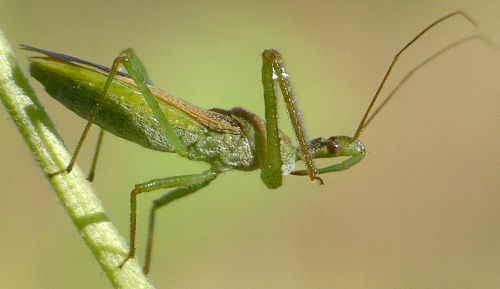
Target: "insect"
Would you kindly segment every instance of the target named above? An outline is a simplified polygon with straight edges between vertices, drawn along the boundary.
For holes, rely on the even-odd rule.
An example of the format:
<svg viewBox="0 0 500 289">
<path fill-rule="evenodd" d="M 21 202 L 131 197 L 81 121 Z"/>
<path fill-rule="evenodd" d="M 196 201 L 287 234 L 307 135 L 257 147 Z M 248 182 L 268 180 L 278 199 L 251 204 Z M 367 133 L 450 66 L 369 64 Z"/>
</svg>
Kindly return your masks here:
<svg viewBox="0 0 500 289">
<path fill-rule="evenodd" d="M 360 134 L 374 116 L 367 118 L 395 64 L 402 53 L 427 31 L 439 23 L 459 14 L 475 25 L 474 21 L 462 11 L 456 11 L 436 20 L 418 34 L 395 55 L 373 97 L 353 136 L 338 136 L 308 139 L 296 104 L 295 98 L 283 60 L 279 52 L 272 49 L 262 52 L 262 78 L 265 106 L 265 120 L 242 108 L 206 110 L 175 97 L 153 86 L 143 64 L 133 50 L 127 49 L 116 58 L 110 68 L 62 54 L 24 45 L 23 49 L 39 53 L 44 55 L 31 57 L 30 72 L 45 88 L 50 95 L 80 116 L 88 121 L 68 166 L 54 175 L 71 171 L 92 124 L 102 127 L 89 179 L 93 178 L 98 153 L 104 130 L 153 150 L 176 153 L 188 159 L 208 163 L 211 168 L 199 174 L 176 176 L 152 180 L 136 185 L 130 194 L 130 209 L 129 252 L 119 267 L 135 256 L 136 248 L 136 212 L 137 196 L 142 193 L 170 188 L 168 192 L 154 201 L 150 213 L 144 272 L 148 273 L 150 269 L 156 211 L 175 200 L 195 192 L 206 186 L 220 174 L 232 169 L 247 171 L 260 169 L 262 182 L 270 189 L 281 187 L 283 175 L 308 176 L 310 180 L 323 184 L 320 174 L 348 169 L 362 160 L 365 155 L 365 148 L 359 139 Z M 293 128 L 297 144 L 278 129 L 277 114 L 277 90 L 282 94 Z M 343 161 L 321 168 L 315 166 L 313 159 L 347 157 Z M 295 170 L 295 163 L 302 160 L 305 170 Z M 118 70 L 122 65 L 127 73 Z"/>
</svg>

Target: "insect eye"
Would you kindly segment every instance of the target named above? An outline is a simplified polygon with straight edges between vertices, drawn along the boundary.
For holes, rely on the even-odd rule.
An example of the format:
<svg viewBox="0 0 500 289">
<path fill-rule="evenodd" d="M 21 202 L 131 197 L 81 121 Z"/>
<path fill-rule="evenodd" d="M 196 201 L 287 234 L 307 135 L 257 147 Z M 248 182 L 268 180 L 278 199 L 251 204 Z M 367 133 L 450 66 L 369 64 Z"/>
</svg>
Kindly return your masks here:
<svg viewBox="0 0 500 289">
<path fill-rule="evenodd" d="M 336 154 L 340 153 L 341 148 L 339 144 L 335 141 L 335 137 L 330 137 L 332 138 L 329 138 L 326 144 L 331 154 Z"/>
</svg>

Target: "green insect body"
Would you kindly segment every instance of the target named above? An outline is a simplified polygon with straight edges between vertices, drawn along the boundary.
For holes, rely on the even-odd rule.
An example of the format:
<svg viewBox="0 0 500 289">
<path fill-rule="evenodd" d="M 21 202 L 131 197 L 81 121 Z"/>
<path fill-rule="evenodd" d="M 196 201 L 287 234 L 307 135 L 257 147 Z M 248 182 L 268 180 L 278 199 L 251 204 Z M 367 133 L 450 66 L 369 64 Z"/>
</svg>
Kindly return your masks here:
<svg viewBox="0 0 500 289">
<path fill-rule="evenodd" d="M 205 110 L 186 103 L 155 88 L 156 96 L 163 113 L 172 124 L 178 137 L 187 148 L 186 158 L 193 160 L 206 162 L 222 171 L 230 169 L 250 170 L 258 168 L 256 155 L 255 139 L 256 135 L 254 127 L 241 117 L 227 115 L 214 111 Z M 102 102 L 101 107 L 96 117 L 95 123 L 110 132 L 118 136 L 154 150 L 169 152 L 175 152 L 174 148 L 136 86 L 124 77 L 113 80 L 106 99 Z M 94 109 L 107 77 L 104 73 L 67 62 L 39 57 L 31 59 L 30 73 L 43 85 L 49 94 L 68 108 L 83 118 L 88 119 L 90 112 Z M 226 122 L 232 130 L 208 126 L 195 120 L 191 115 L 165 102 L 165 95 L 188 106 L 199 113 L 210 114 L 210 116 Z M 294 169 L 297 158 L 297 149 L 285 135 L 281 134 L 283 174 L 288 174 Z M 252 114 L 258 124 L 263 127 L 264 121 Z"/>
</svg>

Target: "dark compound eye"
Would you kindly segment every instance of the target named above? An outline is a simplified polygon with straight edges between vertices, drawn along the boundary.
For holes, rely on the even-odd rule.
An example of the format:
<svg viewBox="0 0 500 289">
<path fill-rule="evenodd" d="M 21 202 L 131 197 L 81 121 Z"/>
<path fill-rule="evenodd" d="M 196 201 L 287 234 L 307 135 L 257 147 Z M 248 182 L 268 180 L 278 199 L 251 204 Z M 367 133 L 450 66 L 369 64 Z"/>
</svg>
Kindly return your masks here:
<svg viewBox="0 0 500 289">
<path fill-rule="evenodd" d="M 330 137 L 327 141 L 327 143 L 326 144 L 329 150 L 332 154 L 338 154 L 340 152 L 341 148 L 339 144 L 335 142 L 335 137 Z"/>
</svg>

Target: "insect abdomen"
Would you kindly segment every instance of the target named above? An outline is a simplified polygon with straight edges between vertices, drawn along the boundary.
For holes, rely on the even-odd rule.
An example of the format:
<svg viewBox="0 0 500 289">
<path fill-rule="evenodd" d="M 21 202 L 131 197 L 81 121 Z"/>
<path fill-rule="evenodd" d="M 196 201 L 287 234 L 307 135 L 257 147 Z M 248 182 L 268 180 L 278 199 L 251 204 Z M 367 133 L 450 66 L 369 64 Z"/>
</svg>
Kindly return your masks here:
<svg viewBox="0 0 500 289">
<path fill-rule="evenodd" d="M 113 81 L 108 92 L 96 117 L 95 123 L 113 134 L 151 149 L 169 152 L 176 152 L 152 113 L 149 107 L 136 87 L 120 81 Z M 221 168 L 242 167 L 250 167 L 254 161 L 251 147 L 245 136 L 241 134 L 228 134 L 212 130 L 202 125 L 185 113 L 171 106 L 166 105 L 160 102 L 160 107 L 167 118 L 172 124 L 179 138 L 188 149 L 187 158 L 195 160 L 204 161 Z M 30 74 L 42 84 L 50 95 L 84 119 L 88 119 L 96 104 L 106 80 L 106 75 L 69 63 L 57 61 L 50 58 L 31 58 Z"/>
</svg>

